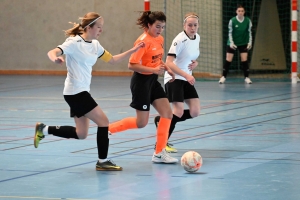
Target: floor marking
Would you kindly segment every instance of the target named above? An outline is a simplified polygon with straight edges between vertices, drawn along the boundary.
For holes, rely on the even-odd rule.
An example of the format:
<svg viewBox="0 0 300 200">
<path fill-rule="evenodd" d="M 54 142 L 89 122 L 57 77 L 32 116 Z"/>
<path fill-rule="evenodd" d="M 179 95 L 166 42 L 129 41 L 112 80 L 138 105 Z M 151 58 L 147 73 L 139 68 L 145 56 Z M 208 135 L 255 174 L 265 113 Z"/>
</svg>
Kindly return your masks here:
<svg viewBox="0 0 300 200">
<path fill-rule="evenodd" d="M 15 196 L 0 196 L 0 198 L 4 198 L 5 199 L 9 198 L 20 199 L 34 199 L 49 200 L 96 200 L 94 199 L 86 199 L 70 198 L 55 198 L 39 197 L 31 197 Z"/>
</svg>

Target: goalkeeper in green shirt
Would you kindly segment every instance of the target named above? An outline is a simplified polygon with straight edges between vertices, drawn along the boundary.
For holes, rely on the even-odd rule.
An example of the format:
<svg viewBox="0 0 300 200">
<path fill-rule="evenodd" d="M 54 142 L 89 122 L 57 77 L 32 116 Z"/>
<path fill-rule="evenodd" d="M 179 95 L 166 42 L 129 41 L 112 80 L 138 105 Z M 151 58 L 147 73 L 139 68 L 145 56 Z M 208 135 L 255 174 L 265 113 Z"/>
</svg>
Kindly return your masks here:
<svg viewBox="0 0 300 200">
<path fill-rule="evenodd" d="M 241 63 L 243 71 L 244 71 L 245 83 L 249 84 L 253 84 L 249 77 L 249 67 L 247 59 L 248 55 L 248 51 L 251 49 L 252 45 L 252 40 L 251 29 L 252 25 L 251 20 L 247 17 L 244 16 L 245 12 L 245 8 L 241 5 L 238 5 L 236 10 L 237 16 L 233 17 L 229 22 L 228 28 L 229 30 L 229 37 L 227 43 L 226 56 L 226 60 L 223 67 L 223 72 L 222 76 L 219 81 L 220 84 L 223 84 L 225 82 L 228 71 L 234 56 L 235 50 L 238 49 L 240 54 L 241 59 Z"/>
</svg>

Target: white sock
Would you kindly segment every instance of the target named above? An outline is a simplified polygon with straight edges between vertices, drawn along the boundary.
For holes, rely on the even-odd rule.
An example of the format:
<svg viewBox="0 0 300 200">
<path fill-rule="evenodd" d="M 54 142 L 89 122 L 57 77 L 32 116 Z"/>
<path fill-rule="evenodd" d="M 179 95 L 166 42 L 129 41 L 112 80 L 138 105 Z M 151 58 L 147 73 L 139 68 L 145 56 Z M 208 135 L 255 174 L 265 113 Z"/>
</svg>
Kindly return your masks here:
<svg viewBox="0 0 300 200">
<path fill-rule="evenodd" d="M 45 126 L 42 131 L 44 135 L 48 135 L 48 130 L 49 126 Z"/>
<path fill-rule="evenodd" d="M 108 161 L 107 157 L 106 159 L 99 159 L 99 162 L 102 163 Z"/>
</svg>

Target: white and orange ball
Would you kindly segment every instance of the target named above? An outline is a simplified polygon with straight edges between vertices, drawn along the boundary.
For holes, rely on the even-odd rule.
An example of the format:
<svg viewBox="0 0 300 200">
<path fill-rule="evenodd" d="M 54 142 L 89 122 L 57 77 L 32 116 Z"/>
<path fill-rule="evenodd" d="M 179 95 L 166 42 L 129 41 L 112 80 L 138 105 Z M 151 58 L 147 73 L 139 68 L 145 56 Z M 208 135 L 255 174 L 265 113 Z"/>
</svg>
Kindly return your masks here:
<svg viewBox="0 0 300 200">
<path fill-rule="evenodd" d="M 181 158 L 181 164 L 186 171 L 192 173 L 198 171 L 201 167 L 203 163 L 203 162 L 202 158 L 200 154 L 194 151 L 189 151 L 185 153 L 184 153 L 182 157 Z"/>
</svg>

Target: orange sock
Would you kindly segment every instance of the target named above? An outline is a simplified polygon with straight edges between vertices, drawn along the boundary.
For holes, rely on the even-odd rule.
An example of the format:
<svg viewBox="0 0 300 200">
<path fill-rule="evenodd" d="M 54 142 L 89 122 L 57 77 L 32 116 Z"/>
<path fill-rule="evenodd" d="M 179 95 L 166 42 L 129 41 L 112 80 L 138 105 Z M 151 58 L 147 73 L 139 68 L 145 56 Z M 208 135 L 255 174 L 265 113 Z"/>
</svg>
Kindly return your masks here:
<svg viewBox="0 0 300 200">
<path fill-rule="evenodd" d="M 168 139 L 168 135 L 171 122 L 171 119 L 163 118 L 161 116 L 157 129 L 157 139 L 156 148 L 155 152 L 156 154 L 162 151 L 166 146 Z"/>
<path fill-rule="evenodd" d="M 134 117 L 127 117 L 129 118 L 125 118 L 121 120 L 111 124 L 109 124 L 109 130 L 112 134 L 113 133 L 124 131 L 130 129 L 134 129 L 138 128 L 136 122 L 136 118 Z"/>
</svg>

